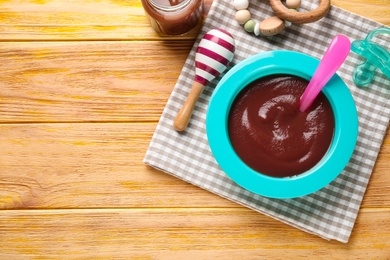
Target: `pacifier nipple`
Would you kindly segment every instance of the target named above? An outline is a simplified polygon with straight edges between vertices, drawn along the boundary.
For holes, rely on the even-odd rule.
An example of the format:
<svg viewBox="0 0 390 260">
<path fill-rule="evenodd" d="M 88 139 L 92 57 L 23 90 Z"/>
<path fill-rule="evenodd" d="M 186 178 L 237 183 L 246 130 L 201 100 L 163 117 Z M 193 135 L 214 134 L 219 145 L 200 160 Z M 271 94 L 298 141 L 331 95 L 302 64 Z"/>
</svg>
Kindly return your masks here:
<svg viewBox="0 0 390 260">
<path fill-rule="evenodd" d="M 375 76 L 375 74 L 377 67 L 369 62 L 370 61 L 365 61 L 365 62 L 357 66 L 355 70 L 354 69 L 353 77 L 354 83 L 358 86 L 365 86 L 372 82 Z"/>
</svg>

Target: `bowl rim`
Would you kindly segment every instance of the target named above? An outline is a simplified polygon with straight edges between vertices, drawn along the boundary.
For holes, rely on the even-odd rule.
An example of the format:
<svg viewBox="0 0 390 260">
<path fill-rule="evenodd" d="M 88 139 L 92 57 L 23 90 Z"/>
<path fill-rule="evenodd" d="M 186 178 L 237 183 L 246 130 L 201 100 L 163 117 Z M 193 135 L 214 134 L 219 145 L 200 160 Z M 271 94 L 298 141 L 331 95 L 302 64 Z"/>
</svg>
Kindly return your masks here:
<svg viewBox="0 0 390 260">
<path fill-rule="evenodd" d="M 348 163 L 353 153 L 356 144 L 358 133 L 358 118 L 354 100 L 347 86 L 338 74 L 334 75 L 322 91 L 328 99 L 333 110 L 335 121 L 335 129 L 331 145 L 324 157 L 311 169 L 297 176 L 281 178 L 273 177 L 262 174 L 252 169 L 243 162 L 236 153 L 230 142 L 228 131 L 227 121 L 231 106 L 238 93 L 251 82 L 262 77 L 277 74 L 285 74 L 294 75 L 309 80 L 312 76 L 319 63 L 317 59 L 309 55 L 293 51 L 282 50 L 259 53 L 240 62 L 227 72 L 217 85 L 211 97 L 206 117 L 206 133 L 211 151 L 222 170 L 236 183 L 245 189 L 262 196 L 273 198 L 294 198 L 304 196 L 315 192 L 324 187 L 336 178 L 343 170 Z"/>
</svg>

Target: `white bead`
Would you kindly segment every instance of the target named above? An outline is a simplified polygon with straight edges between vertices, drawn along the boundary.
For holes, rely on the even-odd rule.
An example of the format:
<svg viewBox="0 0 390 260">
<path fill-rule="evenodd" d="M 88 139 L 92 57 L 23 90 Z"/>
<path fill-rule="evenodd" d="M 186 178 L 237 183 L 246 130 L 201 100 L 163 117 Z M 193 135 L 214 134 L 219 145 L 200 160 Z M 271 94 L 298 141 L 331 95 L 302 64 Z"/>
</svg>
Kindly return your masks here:
<svg viewBox="0 0 390 260">
<path fill-rule="evenodd" d="M 288 8 L 295 8 L 293 9 L 299 8 L 301 4 L 301 0 L 286 0 L 286 4 Z"/>
<path fill-rule="evenodd" d="M 258 22 L 256 22 L 256 24 L 254 28 L 254 33 L 257 37 L 258 36 L 261 34 L 260 29 L 260 23 Z"/>
<path fill-rule="evenodd" d="M 236 10 L 240 10 L 247 9 L 249 5 L 249 0 L 234 0 L 233 3 L 234 6 Z"/>
</svg>

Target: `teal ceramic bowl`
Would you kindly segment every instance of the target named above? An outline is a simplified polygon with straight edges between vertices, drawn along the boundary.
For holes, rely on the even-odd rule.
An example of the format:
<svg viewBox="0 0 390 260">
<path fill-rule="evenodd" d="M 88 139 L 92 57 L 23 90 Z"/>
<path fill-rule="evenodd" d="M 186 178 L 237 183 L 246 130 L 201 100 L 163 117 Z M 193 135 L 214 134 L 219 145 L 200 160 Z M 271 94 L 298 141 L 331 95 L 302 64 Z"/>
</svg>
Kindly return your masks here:
<svg viewBox="0 0 390 260">
<path fill-rule="evenodd" d="M 235 183 L 252 192 L 269 198 L 294 198 L 304 196 L 320 190 L 334 180 L 343 170 L 349 161 L 355 148 L 358 132 L 358 118 L 355 104 L 348 87 L 336 73 L 322 90 L 329 101 L 333 110 L 335 122 L 334 136 L 329 149 L 322 159 L 311 169 L 296 176 L 283 178 L 270 177 L 254 170 L 245 164 L 236 153 L 231 144 L 228 131 L 228 118 L 231 106 L 239 92 L 250 83 L 262 77 L 277 74 L 285 74 L 297 76 L 310 81 L 320 61 L 308 55 L 296 52 L 280 50 L 258 54 L 244 60 L 233 67 L 221 80 L 214 91 L 209 104 L 206 121 L 206 128 L 207 136 L 211 150 L 216 160 L 222 169 Z"/>
</svg>

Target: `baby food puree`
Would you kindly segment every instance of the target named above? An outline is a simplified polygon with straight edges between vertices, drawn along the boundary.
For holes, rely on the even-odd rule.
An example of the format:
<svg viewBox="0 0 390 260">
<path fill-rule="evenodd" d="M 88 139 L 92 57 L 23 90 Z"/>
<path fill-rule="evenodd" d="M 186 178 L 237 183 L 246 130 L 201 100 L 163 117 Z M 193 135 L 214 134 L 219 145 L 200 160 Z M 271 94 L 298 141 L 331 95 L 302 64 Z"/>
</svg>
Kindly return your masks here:
<svg viewBox="0 0 390 260">
<path fill-rule="evenodd" d="M 193 29 L 200 23 L 203 12 L 203 0 L 141 0 L 144 9 L 153 29 L 159 34 L 164 36 L 167 35 L 181 35 L 186 33 Z"/>
<path fill-rule="evenodd" d="M 334 130 L 334 115 L 330 104 L 325 95 L 320 93 L 307 111 L 299 112 L 299 100 L 309 81 L 298 77 L 287 75 L 273 75 L 256 80 L 243 89 L 236 98 L 229 113 L 228 125 L 229 137 L 234 150 L 244 163 L 255 170 L 263 174 L 275 177 L 283 177 L 294 176 L 305 172 L 317 164 L 325 154 L 330 146 Z"/>
</svg>

